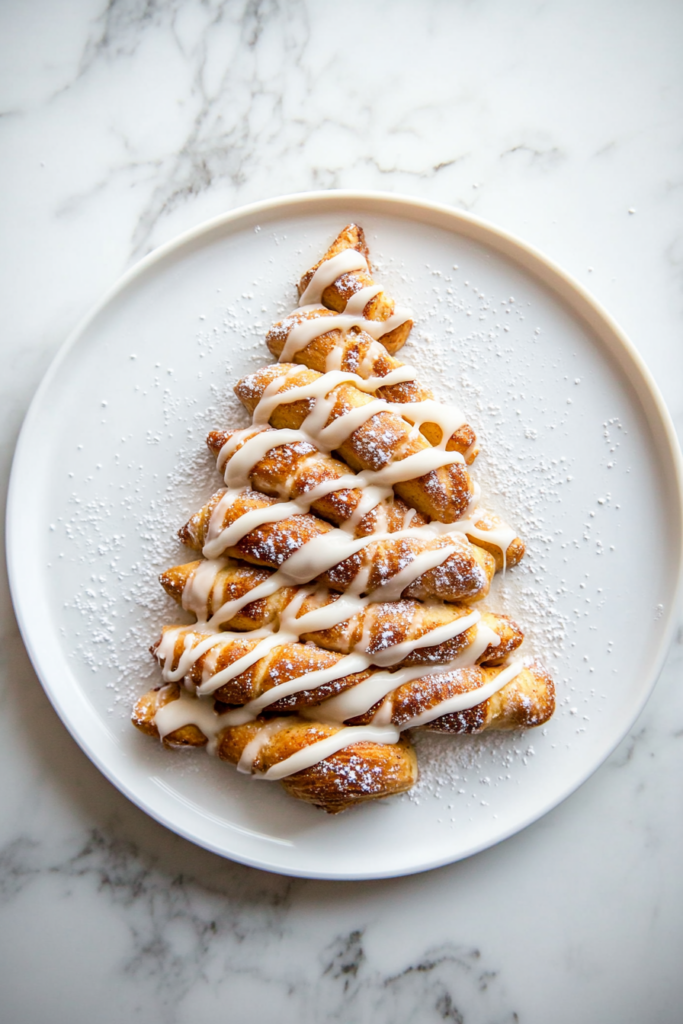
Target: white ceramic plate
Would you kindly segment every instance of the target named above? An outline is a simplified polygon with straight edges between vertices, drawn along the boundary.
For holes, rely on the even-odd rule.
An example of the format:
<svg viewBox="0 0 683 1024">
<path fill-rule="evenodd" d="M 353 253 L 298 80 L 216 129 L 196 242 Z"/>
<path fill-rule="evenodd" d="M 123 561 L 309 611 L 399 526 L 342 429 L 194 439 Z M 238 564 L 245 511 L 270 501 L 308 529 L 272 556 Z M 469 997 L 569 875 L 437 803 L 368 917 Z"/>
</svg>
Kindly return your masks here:
<svg viewBox="0 0 683 1024">
<path fill-rule="evenodd" d="M 24 638 L 41 681 L 60 716 L 91 759 L 128 797 L 169 828 L 222 855 L 269 870 L 312 878 L 375 878 L 415 872 L 462 858 L 513 834 L 560 802 L 599 766 L 631 726 L 657 678 L 669 639 L 681 561 L 681 491 L 677 448 L 668 416 L 647 370 L 614 323 L 579 286 L 531 248 L 469 215 L 413 199 L 368 193 L 326 192 L 272 200 L 220 217 L 155 252 L 126 275 L 64 345 L 33 400 L 14 461 L 8 516 L 8 554 L 13 597 Z M 491 605 L 513 611 L 527 631 L 527 646 L 549 664 L 557 680 L 559 711 L 544 730 L 479 738 L 433 737 L 419 743 L 422 780 L 414 796 L 369 804 L 334 819 L 290 799 L 277 785 L 262 785 L 199 753 L 174 755 L 135 731 L 127 720 L 133 698 L 158 681 L 146 648 L 178 610 L 155 583 L 159 570 L 188 558 L 173 532 L 221 484 L 202 443 L 208 428 L 235 424 L 240 414 L 229 396 L 232 383 L 247 371 L 271 361 L 262 339 L 269 324 L 295 304 L 294 282 L 350 219 L 363 224 L 386 290 L 415 310 L 416 328 L 402 355 L 442 397 L 458 400 L 479 432 L 483 451 L 474 470 L 489 503 L 507 514 L 528 542 L 528 558 L 494 586 Z"/>
</svg>

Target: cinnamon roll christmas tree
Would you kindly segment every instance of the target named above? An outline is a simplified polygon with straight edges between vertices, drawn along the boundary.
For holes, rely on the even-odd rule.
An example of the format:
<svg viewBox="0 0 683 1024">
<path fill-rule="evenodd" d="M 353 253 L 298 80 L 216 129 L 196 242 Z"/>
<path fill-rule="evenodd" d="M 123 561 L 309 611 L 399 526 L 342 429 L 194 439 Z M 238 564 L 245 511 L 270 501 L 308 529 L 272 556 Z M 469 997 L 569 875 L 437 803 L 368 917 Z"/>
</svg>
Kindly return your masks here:
<svg viewBox="0 0 683 1024">
<path fill-rule="evenodd" d="M 409 366 L 392 357 L 408 337 L 413 320 L 373 279 L 363 229 L 351 223 L 299 282 L 299 307 L 267 333 L 268 352 L 280 361 L 237 381 L 235 392 L 253 418 L 250 428 L 213 430 L 207 440 L 225 482 L 178 532 L 183 543 L 203 556 L 163 572 L 161 586 L 197 620 L 195 625 L 167 626 L 152 647 L 164 684 L 140 697 L 133 712 L 133 725 L 171 747 L 203 747 L 247 773 L 281 783 L 288 793 L 334 814 L 359 802 L 402 793 L 417 780 L 417 761 L 410 740 L 412 730 L 424 728 L 454 735 L 532 727 L 547 721 L 554 711 L 554 684 L 542 667 L 519 656 L 523 633 L 513 620 L 476 606 L 487 595 L 494 572 L 512 568 L 524 556 L 524 543 L 499 517 L 479 505 L 479 489 L 468 471 L 477 453 L 476 433 L 458 411 L 439 404 Z"/>
</svg>

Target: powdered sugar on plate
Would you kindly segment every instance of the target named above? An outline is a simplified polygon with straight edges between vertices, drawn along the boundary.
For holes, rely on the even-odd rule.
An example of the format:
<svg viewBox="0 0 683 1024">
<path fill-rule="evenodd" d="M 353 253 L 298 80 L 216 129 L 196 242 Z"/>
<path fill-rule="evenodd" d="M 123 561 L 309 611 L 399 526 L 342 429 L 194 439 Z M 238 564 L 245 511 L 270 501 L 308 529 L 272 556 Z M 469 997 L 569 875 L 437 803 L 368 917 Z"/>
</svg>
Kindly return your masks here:
<svg viewBox="0 0 683 1024">
<path fill-rule="evenodd" d="M 588 514 L 584 533 L 579 537 L 563 523 L 562 509 L 571 501 L 580 464 L 571 439 L 571 425 L 582 382 L 570 374 L 541 327 L 533 303 L 508 294 L 489 294 L 477 285 L 477 270 L 463 266 L 408 268 L 401 260 L 380 259 L 373 247 L 377 276 L 399 301 L 412 304 L 417 325 L 399 358 L 418 367 L 420 380 L 433 389 L 437 398 L 460 405 L 477 432 L 481 451 L 471 473 L 481 486 L 482 503 L 511 522 L 528 547 L 523 564 L 496 578 L 485 606 L 515 617 L 527 634 L 523 653 L 534 656 L 555 675 L 561 713 L 577 715 L 565 656 L 577 643 L 586 602 L 599 601 L 591 584 L 573 615 L 567 612 L 567 584 L 548 557 L 551 551 L 566 551 L 566 562 L 578 545 L 593 544 L 597 558 L 608 550 L 599 529 L 600 515 L 619 506 L 608 492 Z M 157 585 L 158 572 L 188 558 L 176 539 L 176 530 L 222 483 L 203 442 L 209 429 L 244 426 L 248 418 L 230 388 L 236 379 L 271 361 L 263 339 L 269 327 L 296 304 L 293 287 L 274 292 L 268 272 L 236 294 L 227 286 L 217 292 L 211 310 L 198 310 L 181 368 L 149 362 L 132 381 L 136 399 L 155 395 L 154 413 L 144 434 L 122 436 L 113 458 L 118 464 L 130 457 L 128 483 L 123 492 L 89 498 L 80 493 L 75 479 L 68 515 L 57 525 L 91 570 L 87 583 L 65 603 L 80 617 L 81 627 L 74 630 L 74 653 L 111 691 L 111 713 L 124 722 L 136 697 L 159 678 L 147 650 L 165 624 L 185 617 Z M 429 795 L 450 806 L 445 793 L 468 808 L 486 808 L 486 788 L 510 785 L 512 764 L 524 766 L 535 756 L 533 733 L 458 737 L 422 734 L 417 739 L 421 777 L 408 799 L 419 801 Z M 171 469 L 159 471 L 153 499 L 149 495 L 149 459 L 135 460 L 139 448 L 157 447 L 173 454 Z M 533 362 L 543 361 L 554 387 L 542 395 L 529 392 L 530 369 Z M 615 416 L 605 424 L 604 440 L 611 459 L 617 458 L 621 423 Z M 133 527 L 140 542 L 131 560 L 125 532 Z M 589 717 L 577 718 L 577 736 L 586 731 Z M 536 442 L 552 434 L 561 441 L 549 447 Z"/>
</svg>

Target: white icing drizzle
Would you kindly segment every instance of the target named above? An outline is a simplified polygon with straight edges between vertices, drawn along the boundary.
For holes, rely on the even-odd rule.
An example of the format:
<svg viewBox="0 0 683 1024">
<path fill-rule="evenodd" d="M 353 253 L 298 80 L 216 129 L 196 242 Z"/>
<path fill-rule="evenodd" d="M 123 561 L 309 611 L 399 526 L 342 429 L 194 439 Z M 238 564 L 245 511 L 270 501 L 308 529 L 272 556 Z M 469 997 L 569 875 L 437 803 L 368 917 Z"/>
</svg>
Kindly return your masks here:
<svg viewBox="0 0 683 1024">
<path fill-rule="evenodd" d="M 382 337 L 412 319 L 412 310 L 395 305 L 393 314 L 384 321 L 365 319 L 362 315 L 368 303 L 383 290 L 380 285 L 371 285 L 360 289 L 349 298 L 342 314 L 335 316 L 327 316 L 328 311 L 323 307 L 322 316 L 295 325 L 290 332 L 285 348 L 288 354 L 282 353 L 281 361 L 288 361 L 292 354 L 304 347 L 316 337 L 338 327 L 346 331 L 354 327 L 359 327 L 376 340 Z M 346 249 L 320 263 L 300 299 L 300 304 L 294 314 L 320 305 L 324 290 L 344 274 L 360 270 L 368 270 L 367 259 L 355 249 Z M 311 328 L 302 329 L 302 323 L 313 324 Z M 327 320 L 327 326 L 320 321 Z"/>
<path fill-rule="evenodd" d="M 342 275 L 349 272 L 368 269 L 367 261 L 361 252 L 352 248 L 346 248 L 330 258 L 322 261 L 313 274 L 310 281 L 300 298 L 300 305 L 316 304 L 320 303 L 323 291 L 337 280 Z"/>
<path fill-rule="evenodd" d="M 212 597 L 213 589 L 218 573 L 229 564 L 227 559 L 220 558 L 215 560 L 204 560 L 199 563 L 184 588 L 182 596 L 182 606 L 188 611 L 195 614 L 199 622 L 206 620 L 208 607 Z"/>
<path fill-rule="evenodd" d="M 441 675 L 460 668 L 471 666 L 491 642 L 500 642 L 498 636 L 485 624 L 479 623 L 477 627 L 477 640 L 457 657 L 444 665 L 432 667 L 425 671 L 425 666 L 408 666 L 393 672 L 387 671 L 375 672 L 366 680 L 315 707 L 315 716 L 322 721 L 343 722 L 363 714 L 390 692 L 407 683 L 428 675 Z"/>
<path fill-rule="evenodd" d="M 445 447 L 455 432 L 467 422 L 467 418 L 459 408 L 449 405 L 444 405 L 432 399 L 426 399 L 418 402 L 402 403 L 390 403 L 390 408 L 401 415 L 415 426 L 420 427 L 426 423 L 432 423 L 438 425 L 443 433 L 438 448 Z"/>
<path fill-rule="evenodd" d="M 201 631 L 182 626 L 165 630 L 156 651 L 156 656 L 162 666 L 162 674 L 165 682 L 177 682 L 186 677 L 197 660 L 214 646 L 222 642 L 222 635 L 218 633 L 206 636 L 200 642 L 193 646 L 193 642 L 196 636 L 201 635 Z M 185 630 L 183 651 L 174 670 L 172 665 L 177 638 Z"/>
<path fill-rule="evenodd" d="M 326 372 L 336 371 L 340 370 L 343 356 L 343 348 L 340 346 L 333 346 L 326 358 L 325 369 Z"/>
<path fill-rule="evenodd" d="M 215 559 L 229 548 L 235 545 L 248 533 L 262 525 L 281 521 L 302 511 L 301 506 L 295 502 L 282 502 L 250 510 L 226 527 L 222 526 L 228 508 L 232 505 L 238 492 L 227 490 L 215 507 L 209 521 L 206 540 L 202 552 L 208 559 Z"/>
<path fill-rule="evenodd" d="M 278 576 L 278 572 L 273 574 L 246 594 L 226 602 L 218 609 L 211 618 L 211 627 L 218 630 L 223 623 L 227 622 L 231 619 L 248 604 L 254 601 L 271 596 L 278 589 L 286 584 Z"/>
<path fill-rule="evenodd" d="M 383 744 L 395 744 L 399 738 L 399 731 L 392 727 L 360 726 L 362 727 L 344 727 L 331 736 L 304 747 L 288 758 L 274 765 L 262 775 L 254 775 L 269 781 L 277 781 L 309 767 L 355 743 L 372 742 Z"/>
<path fill-rule="evenodd" d="M 213 708 L 213 704 L 207 701 L 190 696 L 187 692 L 181 690 L 178 698 L 157 709 L 154 720 L 161 739 L 186 726 L 193 725 L 200 729 L 208 741 L 207 748 L 208 753 L 216 753 L 217 739 L 220 732 L 225 726 L 222 716 L 218 715 Z"/>
<path fill-rule="evenodd" d="M 414 378 L 414 372 L 410 367 L 401 366 L 385 377 L 372 377 L 364 379 L 352 371 L 335 370 L 320 375 L 308 384 L 298 386 L 283 392 L 279 390 L 288 377 L 300 372 L 300 368 L 295 363 L 293 369 L 286 374 L 277 377 L 267 385 L 253 413 L 253 424 L 266 426 L 275 408 L 282 404 L 289 404 L 309 398 L 317 399 L 319 404 L 323 404 L 330 392 L 341 384 L 350 383 L 359 390 L 366 393 L 374 392 L 378 387 L 391 383 L 400 383 Z M 393 406 L 381 399 L 376 398 L 377 411 L 393 410 Z M 328 417 L 334 404 L 333 400 L 329 402 Z M 397 405 L 399 412 L 403 411 L 403 405 Z M 301 429 L 306 433 L 306 428 L 302 425 Z M 319 413 L 316 419 L 322 419 Z M 326 422 L 327 416 L 322 422 Z"/>
<path fill-rule="evenodd" d="M 368 301 L 382 288 L 372 286 L 358 292 L 349 300 L 343 314 L 330 317 L 327 310 L 320 308 L 321 316 L 301 321 L 291 328 L 279 361 L 288 363 L 296 353 L 304 348 L 317 337 L 334 329 L 341 329 L 344 333 L 353 327 L 362 327 L 351 314 L 361 313 Z M 454 433 L 468 421 L 464 414 L 458 407 L 440 403 L 432 399 L 425 399 L 418 402 L 392 403 L 389 407 L 418 427 L 426 423 L 434 423 L 443 430 L 440 445 L 444 447 Z M 382 377 L 373 377 L 374 365 L 378 358 L 386 355 L 386 351 L 375 341 L 368 347 L 357 369 L 358 377 L 373 384 L 372 390 L 417 379 L 417 375 L 412 367 L 401 366 Z M 326 372 L 340 371 L 344 348 L 344 337 L 333 347 L 326 359 Z"/>
<path fill-rule="evenodd" d="M 340 330 L 345 333 L 354 328 L 360 329 L 376 341 L 412 318 L 412 313 L 409 309 L 396 307 L 394 314 L 384 321 L 366 319 L 359 315 L 353 315 L 346 312 L 331 315 L 329 310 L 321 309 L 321 315 L 297 320 L 290 329 L 279 361 L 283 363 L 291 362 L 296 353 L 305 348 L 315 339 L 333 330 Z M 290 315 L 294 319 L 297 314 L 310 311 L 300 307 Z"/>
<path fill-rule="evenodd" d="M 279 780 L 311 766 L 353 744 L 361 742 L 396 743 L 402 730 L 427 724 L 443 715 L 470 709 L 492 696 L 524 670 L 524 661 L 520 659 L 503 669 L 488 684 L 448 699 L 414 717 L 399 728 L 380 722 L 377 715 L 371 726 L 344 727 L 332 736 L 309 745 L 275 765 L 265 773 L 255 776 L 271 781 Z M 209 752 L 215 753 L 221 731 L 225 728 L 239 723 L 230 720 L 235 711 L 218 715 L 207 702 L 192 697 L 181 691 L 179 698 L 170 702 L 156 712 L 155 723 L 162 738 L 187 725 L 195 724 L 207 738 Z M 293 718 L 279 718 L 261 727 L 257 735 L 243 750 L 238 767 L 239 772 L 253 772 L 253 764 L 261 750 L 277 732 L 293 724 Z M 455 664 L 441 667 L 441 672 L 451 671 Z M 340 697 L 353 695 L 353 689 Z M 315 709 L 316 718 L 320 718 L 319 709 Z"/>
<path fill-rule="evenodd" d="M 522 672 L 525 666 L 524 660 L 520 659 L 503 669 L 493 680 L 476 690 L 454 696 L 417 715 L 402 726 L 402 729 L 419 727 L 445 715 L 470 709 L 486 700 L 497 692 Z M 472 701 L 473 694 L 476 695 L 476 701 Z"/>
<path fill-rule="evenodd" d="M 457 547 L 454 542 L 458 539 L 465 545 L 464 530 L 452 531 L 442 528 L 452 524 L 431 523 L 426 525 L 390 533 L 375 533 L 359 538 L 354 538 L 343 528 L 333 529 L 312 539 L 287 559 L 275 573 L 249 593 L 225 603 L 215 614 L 212 621 L 226 622 L 247 604 L 256 599 L 269 596 L 281 587 L 309 582 L 370 544 L 391 538 L 399 540 L 410 537 L 428 540 L 449 534 L 450 543 L 428 553 L 435 560 L 427 567 L 432 568 L 441 564 L 457 552 Z M 404 590 L 426 570 L 428 552 L 421 552 L 405 568 L 405 574 L 401 576 Z M 377 600 L 385 588 L 379 588 L 372 592 Z M 238 524 L 253 514 L 249 513 L 239 519 Z M 269 506 L 271 510 L 281 508 L 284 504 Z M 204 552 L 209 555 L 209 548 L 205 545 Z M 392 585 L 390 579 L 385 586 Z M 397 588 L 387 592 L 395 593 Z"/>
<path fill-rule="evenodd" d="M 165 682 L 189 681 L 193 665 L 203 657 L 202 679 L 193 698 L 186 691 L 156 712 L 155 721 L 162 738 L 190 723 L 198 726 L 214 752 L 222 729 L 252 721 L 265 709 L 281 699 L 370 669 L 367 679 L 300 715 L 338 724 L 367 712 L 375 703 L 382 702 L 371 726 L 343 727 L 329 738 L 307 746 L 260 776 L 278 780 L 310 766 L 356 742 L 397 743 L 400 731 L 391 724 L 391 692 L 406 682 L 475 664 L 487 648 L 501 640 L 473 611 L 418 637 L 369 654 L 370 615 L 364 625 L 364 635 L 355 650 L 331 665 L 277 685 L 243 707 L 218 715 L 206 699 L 277 647 L 298 641 L 302 634 L 336 626 L 367 607 L 371 601 L 394 601 L 419 577 L 454 555 L 453 542 L 422 552 L 371 595 L 360 596 L 367 587 L 371 565 L 365 566 L 347 592 L 336 600 L 297 617 L 304 599 L 316 590 L 302 588 L 274 625 L 248 634 L 253 648 L 221 671 L 215 671 L 222 644 L 245 640 L 244 634 L 220 632 L 220 627 L 246 605 L 289 585 L 307 583 L 369 544 L 390 538 L 415 537 L 429 540 L 448 535 L 452 541 L 465 534 L 499 545 L 504 553 L 515 534 L 505 523 L 488 531 L 474 526 L 477 509 L 456 523 L 411 527 L 414 510 L 407 512 L 401 532 L 389 533 L 381 510 L 396 484 L 418 478 L 444 466 L 465 462 L 462 454 L 445 450 L 451 435 L 467 421 L 461 412 L 429 400 L 411 403 L 389 403 L 378 397 L 329 421 L 337 400 L 333 390 L 345 382 L 368 394 L 393 384 L 415 381 L 415 370 L 402 365 L 383 377 L 373 376 L 377 339 L 413 317 L 409 310 L 398 310 L 387 321 L 368 321 L 361 314 L 382 288 L 373 284 L 354 293 L 340 315 L 320 308 L 320 315 L 296 319 L 289 331 L 279 362 L 287 362 L 315 338 L 332 330 L 360 328 L 374 339 L 355 374 L 341 370 L 343 345 L 334 345 L 326 360 L 326 372 L 311 383 L 280 392 L 286 379 L 300 370 L 295 366 L 269 383 L 256 406 L 251 428 L 233 432 L 218 454 L 218 467 L 225 475 L 226 490 L 212 511 L 203 552 L 208 560 L 196 568 L 183 596 L 183 605 L 200 619 L 196 628 L 177 627 L 166 630 L 156 650 Z M 335 480 L 324 481 L 296 499 L 252 509 L 224 528 L 225 517 L 238 495 L 248 488 L 255 466 L 272 448 L 304 441 L 325 454 L 339 449 L 353 432 L 378 413 L 397 412 L 418 430 L 426 422 L 441 427 L 441 443 L 373 471 L 350 472 Z M 225 603 L 205 622 L 218 574 L 229 562 L 219 556 L 257 527 L 309 511 L 313 503 L 328 494 L 347 488 L 363 492 L 353 515 L 343 525 L 311 540 L 288 558 L 276 572 L 246 594 Z M 324 290 L 344 273 L 368 268 L 363 255 L 349 248 L 319 265 L 301 298 L 299 313 L 316 311 Z M 522 661 L 506 668 L 483 687 L 444 701 L 414 718 L 404 728 L 426 723 L 441 715 L 475 706 L 510 681 L 524 667 Z M 387 671 L 418 649 L 442 644 L 475 626 L 475 638 L 455 659 L 444 665 L 418 665 Z M 310 411 L 299 429 L 272 430 L 267 425 L 277 405 L 312 399 Z M 250 773 L 261 750 L 277 731 L 293 723 L 290 717 L 267 722 L 243 751 L 237 770 Z M 353 536 L 358 523 L 376 507 L 376 531 L 360 539 Z M 184 630 L 183 647 L 176 668 L 172 668 L 176 644 Z"/>
<path fill-rule="evenodd" d="M 384 700 L 373 717 L 370 724 L 381 726 L 391 725 L 393 714 L 393 697 L 391 692 Z"/>
<path fill-rule="evenodd" d="M 422 665 L 408 667 L 393 673 L 375 671 L 368 680 L 354 686 L 350 692 L 333 698 L 318 706 L 318 710 L 325 709 L 325 718 L 341 722 L 362 713 L 392 689 L 409 680 L 475 663 L 489 646 L 497 646 L 501 640 L 496 633 L 480 621 L 480 612 L 474 611 L 417 637 L 373 653 L 357 649 L 328 668 L 316 670 L 278 684 L 244 706 L 223 716 L 224 723 L 236 725 L 252 720 L 266 708 L 283 698 L 370 669 L 372 665 L 391 666 L 403 660 L 416 650 L 438 645 L 476 625 L 475 639 L 446 667 Z M 354 599 L 337 609 L 338 601 L 296 618 L 296 614 L 307 594 L 305 589 L 292 603 L 293 607 L 277 629 L 269 627 L 251 632 L 247 639 L 259 641 L 252 650 L 215 674 L 205 665 L 202 682 L 196 689 L 198 696 L 210 695 L 253 665 L 275 647 L 299 641 L 301 635 L 345 621 L 352 605 L 366 607 L 366 600 Z M 193 647 L 192 643 L 202 632 L 182 626 L 166 630 L 157 651 L 165 681 L 174 682 L 189 677 L 192 667 L 198 659 L 217 645 L 246 640 L 244 634 L 227 632 L 211 633 Z M 173 654 L 177 639 L 186 630 L 183 651 L 177 667 L 172 670 Z M 379 686 L 385 690 L 358 710 L 346 710 L 347 704 L 354 709 L 363 704 L 365 692 L 376 693 Z M 333 710 L 339 706 L 341 717 Z"/>
<path fill-rule="evenodd" d="M 370 662 L 368 657 L 358 654 L 350 654 L 326 669 L 320 669 L 292 679 L 273 687 L 257 698 L 238 709 L 227 713 L 229 717 L 225 719 L 232 724 L 242 724 L 255 718 L 264 710 L 281 699 L 345 677 L 366 670 Z M 316 705 L 316 713 L 322 705 Z M 423 667 L 422 675 L 426 674 Z"/>
<path fill-rule="evenodd" d="M 481 541 L 490 543 L 498 547 L 502 553 L 504 571 L 506 566 L 506 556 L 510 545 L 516 537 L 516 531 L 506 523 L 501 521 L 498 526 L 482 529 L 476 526 L 475 522 L 482 517 L 482 513 L 475 507 L 465 519 L 461 520 L 466 527 L 465 531 L 467 535 Z"/>
<path fill-rule="evenodd" d="M 496 646 L 500 641 L 499 636 L 485 624 L 479 624 L 480 612 L 473 610 L 470 614 L 461 617 L 451 622 L 435 628 L 426 633 L 420 638 L 407 640 L 380 651 L 374 653 L 370 656 L 372 663 L 380 666 L 393 665 L 406 658 L 415 651 L 428 647 L 434 647 L 453 639 L 477 624 L 477 640 L 485 641 L 481 654 L 489 644 Z M 477 652 L 474 642 L 470 647 L 470 656 Z M 487 640 L 483 634 L 488 634 Z M 475 661 L 480 655 L 476 654 Z"/>
<path fill-rule="evenodd" d="M 376 340 L 391 332 L 413 318 L 412 310 L 406 307 L 402 307 L 395 305 L 393 314 L 384 321 L 365 321 L 363 329 Z M 383 329 L 379 331 L 375 330 L 375 325 L 380 325 Z"/>
<path fill-rule="evenodd" d="M 290 719 L 275 719 L 262 727 L 254 738 L 244 748 L 237 766 L 238 772 L 249 774 L 253 773 L 253 765 L 261 750 L 270 740 L 275 735 L 283 729 L 292 724 Z"/>
<path fill-rule="evenodd" d="M 377 284 L 364 287 L 352 295 L 347 302 L 343 312 L 348 315 L 357 316 L 362 316 L 367 305 L 370 301 L 382 291 L 382 286 Z"/>
<path fill-rule="evenodd" d="M 271 448 L 304 440 L 322 452 L 330 452 L 339 447 L 354 430 L 377 412 L 391 408 L 382 399 L 376 399 L 337 418 L 325 427 L 335 400 L 328 397 L 339 383 L 354 379 L 367 386 L 372 383 L 340 371 L 333 371 L 306 385 L 281 393 L 275 389 L 281 387 L 283 378 L 277 378 L 267 386 L 254 412 L 254 423 L 260 428 L 238 447 L 246 432 L 230 437 L 219 453 L 219 465 L 226 466 L 225 477 L 228 488 L 212 511 L 203 552 L 208 559 L 216 558 L 258 526 L 282 520 L 292 515 L 309 511 L 312 503 L 324 495 L 340 489 L 354 487 L 363 490 L 368 511 L 391 493 L 390 489 L 393 485 L 423 476 L 436 469 L 456 463 L 464 464 L 463 456 L 457 452 L 446 452 L 442 446 L 426 448 L 404 459 L 391 462 L 377 471 L 365 470 L 357 474 L 349 473 L 334 481 L 327 481 L 291 502 L 278 503 L 249 511 L 227 527 L 223 527 L 226 513 L 241 489 L 247 485 L 254 467 Z M 316 551 L 331 544 L 348 548 L 349 534 L 365 514 L 366 506 L 363 502 L 352 519 L 336 530 L 324 535 L 326 542 L 321 544 L 322 537 L 316 538 L 286 561 L 288 575 L 297 564 L 296 558 L 307 565 L 314 546 Z M 314 398 L 313 408 L 298 430 L 263 430 L 277 404 L 299 401 L 303 398 Z M 309 580 L 355 552 L 349 549 L 311 573 Z M 380 538 L 376 533 L 361 539 L 356 551 Z M 372 492 L 372 487 L 386 490 Z M 450 556 L 445 551 L 443 560 Z M 417 528 L 425 532 L 428 527 Z"/>
<path fill-rule="evenodd" d="M 234 679 L 266 655 L 274 648 L 293 641 L 296 637 L 287 637 L 271 631 L 269 634 L 263 637 L 253 650 L 247 653 L 225 668 L 209 677 L 198 686 L 196 691 L 199 696 L 211 695 L 228 682 Z M 233 638 L 245 639 L 239 634 L 233 634 Z M 224 633 L 220 635 L 230 639 L 230 634 Z M 254 639 L 252 633 L 250 639 Z"/>
<path fill-rule="evenodd" d="M 302 441 L 301 432 L 293 429 L 273 430 L 255 424 L 250 437 L 239 449 L 235 450 L 241 438 L 231 437 L 221 449 L 217 462 L 219 470 L 224 472 L 225 482 L 229 489 L 240 490 L 248 487 L 250 474 L 254 466 L 258 462 L 273 448 Z M 246 434 L 247 430 L 239 433 Z"/>
</svg>

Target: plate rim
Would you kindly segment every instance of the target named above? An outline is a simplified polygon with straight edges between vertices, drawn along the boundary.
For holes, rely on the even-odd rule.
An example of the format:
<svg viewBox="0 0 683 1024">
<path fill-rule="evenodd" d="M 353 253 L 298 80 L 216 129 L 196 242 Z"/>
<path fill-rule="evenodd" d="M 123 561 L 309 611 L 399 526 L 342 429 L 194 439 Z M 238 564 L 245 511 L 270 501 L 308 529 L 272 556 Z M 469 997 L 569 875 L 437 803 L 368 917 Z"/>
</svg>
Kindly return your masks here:
<svg viewBox="0 0 683 1024">
<path fill-rule="evenodd" d="M 457 862 L 497 845 L 544 816 L 578 790 L 610 756 L 638 719 L 661 673 L 673 637 L 683 590 L 683 460 L 673 421 L 659 389 L 642 356 L 614 318 L 583 285 L 540 250 L 488 220 L 449 205 L 404 194 L 369 190 L 331 189 L 285 194 L 245 205 L 205 220 L 157 247 L 126 270 L 78 322 L 58 348 L 31 401 L 23 421 L 12 460 L 7 497 L 5 544 L 9 587 L 20 633 L 39 681 L 57 715 L 86 755 L 105 777 L 136 806 L 171 831 L 225 859 L 286 876 L 330 880 L 373 880 L 411 875 Z M 667 445 L 660 453 L 662 467 L 672 471 L 670 499 L 677 507 L 677 545 L 675 574 L 664 628 L 639 698 L 615 740 L 574 780 L 546 803 L 493 839 L 477 843 L 460 852 L 399 868 L 346 873 L 273 864 L 269 859 L 226 850 L 209 839 L 198 837 L 188 828 L 166 816 L 161 808 L 152 808 L 103 759 L 88 735 L 83 735 L 62 703 L 31 627 L 27 596 L 19 563 L 20 547 L 15 540 L 21 518 L 23 477 L 30 459 L 30 436 L 45 397 L 60 367 L 89 326 L 118 295 L 155 265 L 192 242 L 255 216 L 280 212 L 304 213 L 309 209 L 354 203 L 380 207 L 381 212 L 424 222 L 429 219 L 456 234 L 472 237 L 508 257 L 522 255 L 522 268 L 556 294 L 596 332 L 598 324 L 608 337 L 600 336 L 600 343 L 608 348 L 632 386 L 649 424 L 653 427 L 652 412 Z M 645 409 L 644 395 L 652 406 Z"/>
</svg>

